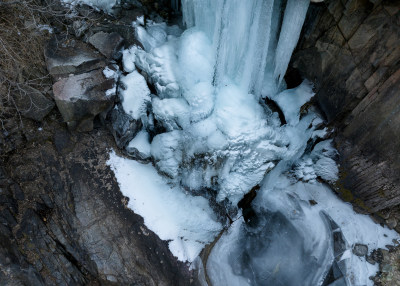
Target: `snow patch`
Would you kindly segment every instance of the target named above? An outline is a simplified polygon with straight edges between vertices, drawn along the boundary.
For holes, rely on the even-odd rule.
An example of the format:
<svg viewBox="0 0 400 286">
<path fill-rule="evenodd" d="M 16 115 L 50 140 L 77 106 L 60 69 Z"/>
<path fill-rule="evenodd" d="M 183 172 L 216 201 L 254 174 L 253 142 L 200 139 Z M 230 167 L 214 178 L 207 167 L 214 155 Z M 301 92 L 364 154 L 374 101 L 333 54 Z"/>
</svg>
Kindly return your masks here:
<svg viewBox="0 0 400 286">
<path fill-rule="evenodd" d="M 123 99 L 122 104 L 124 111 L 135 119 L 140 119 L 145 113 L 147 107 L 147 103 L 150 102 L 150 91 L 144 78 L 140 73 L 135 70 L 127 75 L 121 77 L 121 82 L 125 88 L 119 91 Z"/>
<path fill-rule="evenodd" d="M 217 221 L 206 199 L 201 197 L 192 196 L 184 192 L 181 188 L 174 186 L 169 186 L 167 181 L 161 176 L 157 172 L 151 164 L 141 164 L 135 161 L 117 156 L 113 150 L 107 163 L 108 163 L 113 170 L 120 185 L 121 190 L 124 195 L 130 198 L 128 205 L 134 212 L 142 216 L 147 227 L 158 235 L 162 240 L 169 240 L 169 247 L 172 253 L 181 261 L 193 261 L 199 254 L 205 245 L 211 242 L 222 229 L 222 225 Z"/>
</svg>

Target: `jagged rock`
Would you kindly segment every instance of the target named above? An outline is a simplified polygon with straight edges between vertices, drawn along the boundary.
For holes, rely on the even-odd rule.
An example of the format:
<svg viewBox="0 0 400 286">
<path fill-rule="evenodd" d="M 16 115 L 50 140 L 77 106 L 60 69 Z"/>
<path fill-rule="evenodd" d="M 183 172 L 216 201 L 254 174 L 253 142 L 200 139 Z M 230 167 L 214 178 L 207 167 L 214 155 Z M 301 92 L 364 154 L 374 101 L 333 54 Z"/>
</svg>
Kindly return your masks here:
<svg viewBox="0 0 400 286">
<path fill-rule="evenodd" d="M 52 110 L 54 106 L 54 102 L 49 99 L 36 89 L 26 85 L 26 86 L 21 87 L 19 92 L 13 98 L 16 105 L 19 111 L 24 117 L 32 119 L 38 121 L 42 121 L 45 116 Z"/>
<path fill-rule="evenodd" d="M 368 247 L 367 245 L 359 244 L 355 244 L 353 247 L 352 252 L 356 255 L 362 257 L 366 256 L 368 253 Z"/>
<path fill-rule="evenodd" d="M 68 76 L 70 74 L 75 74 L 87 72 L 100 68 L 105 67 L 105 59 L 99 52 L 93 49 L 88 45 L 78 40 L 64 36 L 54 36 L 49 42 L 45 50 L 45 56 L 47 68 L 49 72 L 56 80 L 62 77 Z"/>
<path fill-rule="evenodd" d="M 127 153 L 131 158 L 141 162 L 149 162 L 151 161 L 151 157 L 149 155 L 141 153 L 140 151 L 135 148 L 134 148 L 127 146 L 125 149 Z"/>
<path fill-rule="evenodd" d="M 100 52 L 105 56 L 110 59 L 114 59 L 118 58 L 122 55 L 117 53 L 121 48 L 123 44 L 124 40 L 118 33 L 112 32 L 113 33 L 98 32 L 89 38 L 89 42 Z"/>
<path fill-rule="evenodd" d="M 116 142 L 117 146 L 120 148 L 124 148 L 135 136 L 140 130 L 142 126 L 141 120 L 137 120 L 133 119 L 130 115 L 126 114 L 121 105 L 116 105 L 111 112 L 111 130 Z"/>
<path fill-rule="evenodd" d="M 115 83 L 113 78 L 107 79 L 104 77 L 102 70 L 96 70 L 91 72 L 72 76 L 60 80 L 53 85 L 54 96 L 58 108 L 63 117 L 63 118 L 71 129 L 76 129 L 79 131 L 90 131 L 93 127 L 93 120 L 95 116 L 111 108 L 114 104 L 115 92 L 112 91 Z"/>
</svg>

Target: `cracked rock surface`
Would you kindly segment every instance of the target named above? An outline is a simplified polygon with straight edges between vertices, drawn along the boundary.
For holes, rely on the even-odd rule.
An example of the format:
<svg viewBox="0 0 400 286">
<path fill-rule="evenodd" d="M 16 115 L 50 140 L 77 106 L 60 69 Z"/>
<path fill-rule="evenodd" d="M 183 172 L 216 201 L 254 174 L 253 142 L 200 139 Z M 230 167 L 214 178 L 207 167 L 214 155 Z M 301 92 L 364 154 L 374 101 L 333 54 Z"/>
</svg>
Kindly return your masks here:
<svg viewBox="0 0 400 286">
<path fill-rule="evenodd" d="M 175 259 L 168 250 L 167 242 L 163 242 L 143 224 L 143 219 L 126 208 L 127 198 L 123 197 L 113 173 L 106 164 L 110 147 L 117 149 L 112 136 L 104 127 L 96 126 L 91 133 L 70 133 L 62 123 L 59 113 L 53 113 L 39 129 L 34 130 L 35 125 L 27 124 L 23 135 L 27 140 L 20 144 L 15 151 L 11 152 L 1 171 L 0 178 L 0 285 L 186 285 L 196 285 L 186 266 Z"/>
</svg>

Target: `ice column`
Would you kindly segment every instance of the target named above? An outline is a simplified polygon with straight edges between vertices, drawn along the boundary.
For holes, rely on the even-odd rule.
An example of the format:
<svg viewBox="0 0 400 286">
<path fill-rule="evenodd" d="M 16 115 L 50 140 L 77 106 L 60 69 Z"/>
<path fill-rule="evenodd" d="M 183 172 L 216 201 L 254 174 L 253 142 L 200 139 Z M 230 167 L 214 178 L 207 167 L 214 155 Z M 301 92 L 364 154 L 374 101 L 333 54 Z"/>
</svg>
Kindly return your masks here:
<svg viewBox="0 0 400 286">
<path fill-rule="evenodd" d="M 270 72 L 280 84 L 286 71 L 292 53 L 297 43 L 310 1 L 306 0 L 287 0 L 283 21 L 274 14 L 279 14 L 282 4 L 280 0 L 253 0 L 249 1 L 237 0 L 182 0 L 183 20 L 187 27 L 195 27 L 205 33 L 213 43 L 216 57 L 213 82 L 214 86 L 220 86 L 228 80 L 238 85 L 248 92 L 256 95 L 260 95 L 265 73 Z M 268 56 L 274 58 L 268 66 L 267 64 Z M 278 44 L 274 40 L 280 31 Z M 269 50 L 272 54 L 268 55 Z"/>
<path fill-rule="evenodd" d="M 275 65 L 274 76 L 280 84 L 286 72 L 292 54 L 296 46 L 299 39 L 301 30 L 305 20 L 306 15 L 310 1 L 308 0 L 288 0 L 285 12 L 280 35 L 279 40 L 276 51 L 275 60 Z"/>
</svg>

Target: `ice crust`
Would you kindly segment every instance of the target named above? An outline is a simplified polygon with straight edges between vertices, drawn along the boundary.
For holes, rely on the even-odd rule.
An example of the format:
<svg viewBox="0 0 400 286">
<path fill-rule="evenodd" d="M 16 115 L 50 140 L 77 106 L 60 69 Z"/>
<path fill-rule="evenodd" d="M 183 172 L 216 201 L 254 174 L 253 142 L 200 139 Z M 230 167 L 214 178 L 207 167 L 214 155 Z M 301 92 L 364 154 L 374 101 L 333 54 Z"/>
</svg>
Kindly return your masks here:
<svg viewBox="0 0 400 286">
<path fill-rule="evenodd" d="M 142 131 L 141 129 L 135 137 L 135 138 L 130 141 L 128 145 L 128 148 L 135 148 L 139 153 L 143 155 L 143 157 L 148 158 L 151 156 L 151 147 L 149 139 L 149 135 L 147 131 L 143 130 Z"/>
<path fill-rule="evenodd" d="M 339 200 L 330 189 L 319 181 L 333 182 L 338 179 L 337 154 L 319 115 L 304 105 L 314 96 L 311 83 L 306 81 L 296 88 L 285 91 L 284 75 L 297 42 L 309 3 L 305 0 L 288 0 L 286 5 L 280 0 L 182 0 L 183 20 L 187 27 L 183 33 L 177 25 L 170 27 L 163 23 L 137 21 L 133 23 L 138 38 L 144 48 L 133 46 L 123 52 L 123 68 L 127 75 L 121 79 L 126 87 L 121 93 L 124 110 L 143 123 L 144 129 L 128 144 L 142 153 L 151 155 L 154 165 L 145 165 L 111 154 L 110 161 L 123 193 L 131 198 L 129 206 L 144 218 L 147 227 L 169 243 L 171 252 L 182 261 L 194 262 L 200 270 L 202 265 L 196 258 L 204 245 L 212 241 L 223 227 L 224 220 L 215 216 L 206 199 L 192 194 L 201 194 L 208 198 L 214 192 L 217 203 L 227 203 L 234 207 L 242 197 L 258 184 L 261 188 L 252 206 L 256 214 L 256 222 L 245 223 L 239 212 L 234 222 L 212 250 L 208 264 L 204 266 L 214 285 L 265 285 L 266 280 L 271 285 L 320 285 L 338 254 L 341 258 L 340 269 L 348 286 L 372 285 L 368 277 L 375 274 L 377 267 L 352 254 L 351 247 L 356 243 L 367 244 L 370 250 L 387 245 L 399 238 L 396 233 L 373 223 L 370 218 L 355 213 L 351 206 Z M 263 102 L 266 97 L 273 99 L 282 111 L 286 121 L 283 126 L 278 116 Z M 341 233 L 346 243 L 342 253 L 335 253 L 333 233 Z M 156 91 L 156 95 L 151 95 L 143 75 Z"/>
<path fill-rule="evenodd" d="M 128 205 L 131 209 L 142 216 L 147 227 L 151 230 L 155 231 L 160 238 L 164 240 L 170 240 L 169 244 L 169 248 L 177 258 L 183 261 L 192 261 L 197 257 L 204 246 L 212 241 L 222 228 L 221 224 L 217 222 L 210 208 L 206 199 L 198 196 L 191 196 L 178 187 L 173 187 L 169 186 L 167 181 L 149 164 L 143 164 L 117 156 L 115 152 L 111 152 L 108 163 L 113 169 L 121 188 L 122 193 L 126 196 L 130 198 Z"/>
</svg>

